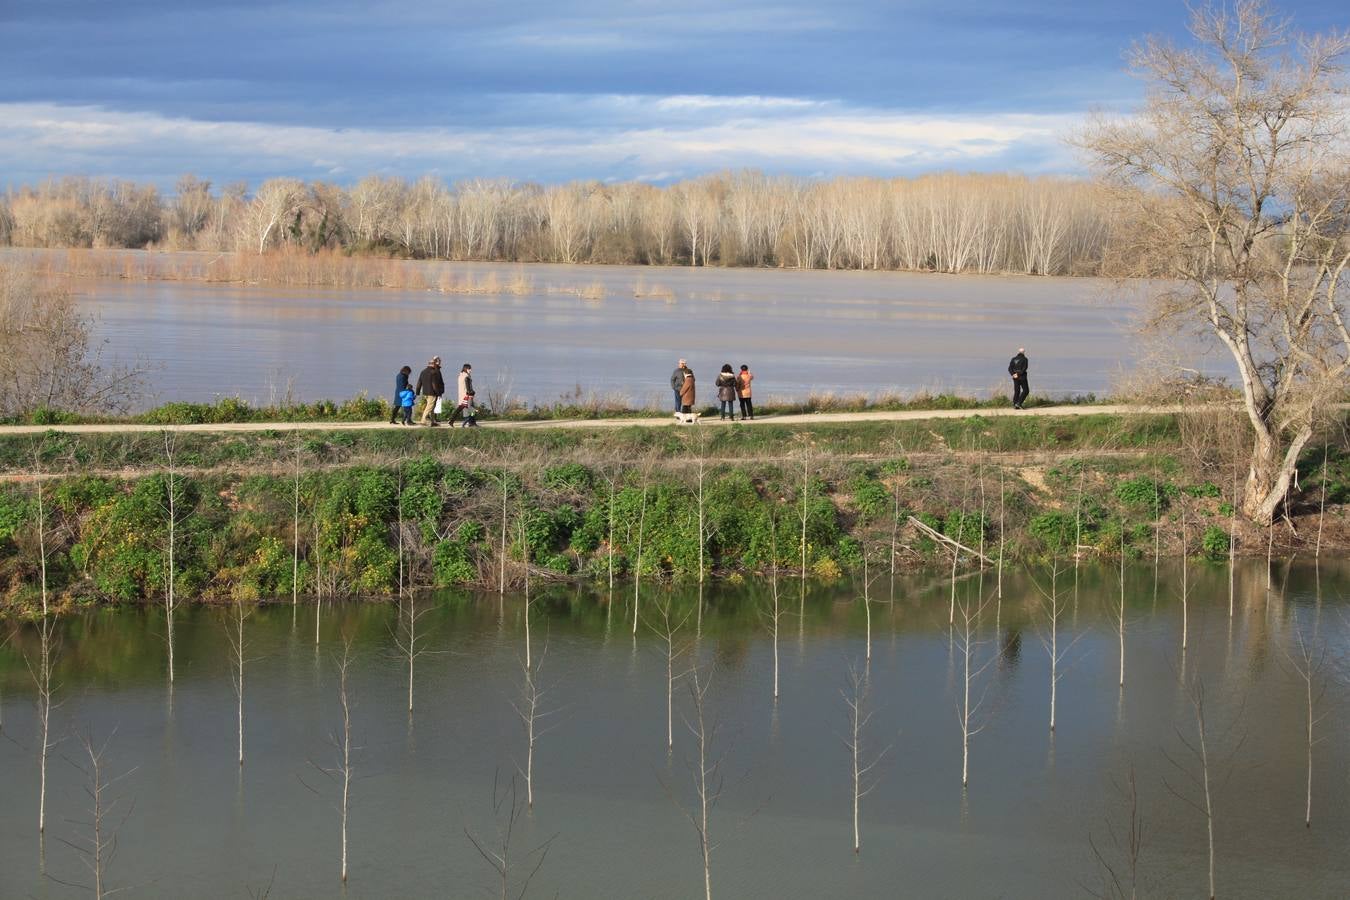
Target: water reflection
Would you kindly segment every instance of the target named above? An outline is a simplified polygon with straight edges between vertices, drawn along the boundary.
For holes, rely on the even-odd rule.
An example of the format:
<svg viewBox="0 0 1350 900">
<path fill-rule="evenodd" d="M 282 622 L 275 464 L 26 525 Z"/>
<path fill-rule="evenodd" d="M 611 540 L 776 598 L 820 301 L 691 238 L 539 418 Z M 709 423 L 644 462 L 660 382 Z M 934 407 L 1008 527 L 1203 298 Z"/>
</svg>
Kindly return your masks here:
<svg viewBox="0 0 1350 900">
<path fill-rule="evenodd" d="M 1176 794 L 1195 776 L 1195 688 L 1202 683 L 1211 748 L 1217 884 L 1225 896 L 1337 896 L 1350 877 L 1344 846 L 1350 838 L 1350 749 L 1340 725 L 1350 701 L 1350 569 L 1344 564 L 1282 563 L 1268 595 L 1264 558 L 1239 566 L 1230 618 L 1227 568 L 1194 562 L 1189 570 L 1189 641 L 1182 661 L 1179 566 L 1161 563 L 1156 611 L 1151 562 L 1126 574 L 1128 682 L 1120 687 L 1117 570 L 1082 567 L 1072 652 L 1061 662 L 1057 728 L 1048 735 L 1050 660 L 1024 648 L 1028 630 L 1043 629 L 1043 597 L 1030 573 L 1004 572 L 1002 608 L 973 580 L 958 601 L 972 612 L 973 665 L 985 664 L 980 730 L 970 741 L 970 787 L 962 791 L 958 708 L 964 680 L 944 582 L 898 580 L 895 605 L 873 608 L 867 747 L 891 749 L 860 807 L 861 853 L 854 859 L 851 788 L 840 687 L 865 653 L 866 617 L 856 584 L 808 591 L 794 664 L 783 666 L 781 700 L 772 701 L 772 640 L 762 618 L 767 586 L 707 586 L 700 633 L 694 630 L 698 588 L 645 587 L 641 607 L 654 616 L 667 603 L 689 648 L 674 688 L 659 628 L 614 637 L 615 618 L 627 628 L 627 601 L 566 587 L 532 592 L 535 649 L 547 638 L 546 707 L 563 711 L 538 738 L 532 767 L 534 810 L 520 818 L 519 846 L 526 851 L 556 835 L 531 895 L 685 897 L 702 890 L 702 862 L 684 809 L 692 804 L 689 672 L 695 663 L 712 676 L 705 703 L 724 757 L 724 792 L 712 812 L 712 883 L 719 896 L 921 895 L 1039 897 L 1077 894 L 1101 874 L 1086 836 L 1119 866 L 1124 858 L 1105 836 L 1129 826 L 1121 790 L 1133 773 L 1147 838 L 1137 860 L 1141 881 L 1166 896 L 1207 890 L 1207 821 Z M 309 760 L 331 759 L 327 737 L 342 724 L 333 651 L 350 637 L 353 742 L 362 749 L 350 805 L 351 891 L 360 896 L 470 895 L 494 888 L 494 877 L 463 833 L 493 834 L 492 783 L 529 764 L 518 712 L 524 631 L 523 598 L 446 594 L 419 600 L 416 717 L 408 716 L 409 661 L 399 650 L 400 605 L 325 603 L 320 645 L 312 645 L 313 606 L 264 605 L 249 620 L 249 687 L 245 705 L 248 763 L 241 773 L 235 759 L 235 708 L 225 610 L 185 608 L 176 629 L 177 680 L 170 716 L 162 636 L 154 610 L 99 610 L 62 620 L 55 729 L 111 734 L 109 771 L 136 770 L 118 789 L 137 806 L 121 830 L 112 881 L 145 896 L 240 896 L 275 877 L 273 896 L 322 897 L 337 893 L 338 833 L 333 808 L 300 785 Z M 0 651 L 4 730 L 0 750 L 0 896 L 74 896 L 49 878 L 81 880 L 80 861 L 65 843 L 87 800 L 72 767 L 55 765 L 49 790 L 50 842 L 38 839 L 34 691 L 25 661 L 38 649 L 38 630 L 24 624 Z M 1323 730 L 1313 750 L 1312 829 L 1307 828 L 1306 680 L 1290 662 L 1302 639 L 1326 650 Z M 667 693 L 674 699 L 668 752 Z"/>
</svg>

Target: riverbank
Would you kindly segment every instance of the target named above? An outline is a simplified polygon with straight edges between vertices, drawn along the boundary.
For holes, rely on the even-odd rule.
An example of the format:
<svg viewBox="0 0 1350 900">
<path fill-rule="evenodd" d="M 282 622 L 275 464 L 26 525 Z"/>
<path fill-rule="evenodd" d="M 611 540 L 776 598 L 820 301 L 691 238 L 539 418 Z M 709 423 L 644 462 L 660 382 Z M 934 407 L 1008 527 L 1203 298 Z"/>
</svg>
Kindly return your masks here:
<svg viewBox="0 0 1350 900">
<path fill-rule="evenodd" d="M 1307 453 L 1290 523 L 1258 531 L 1233 516 L 1234 468 L 1216 429 L 1191 413 L 1154 415 L 1000 416 L 715 428 L 547 428 L 287 430 L 283 427 L 240 434 L 157 432 L 0 435 L 0 578 L 8 611 L 24 615 L 39 606 L 43 557 L 50 600 L 59 606 L 160 601 L 168 589 L 191 601 L 302 596 L 393 596 L 401 590 L 535 580 L 753 578 L 772 569 L 822 580 L 869 571 L 951 566 L 950 540 L 996 561 L 1170 555 L 1288 554 L 1320 547 L 1323 554 L 1350 546 L 1344 503 L 1350 502 L 1350 452 L 1338 442 Z M 971 567 L 974 553 L 961 552 L 958 569 Z"/>
</svg>

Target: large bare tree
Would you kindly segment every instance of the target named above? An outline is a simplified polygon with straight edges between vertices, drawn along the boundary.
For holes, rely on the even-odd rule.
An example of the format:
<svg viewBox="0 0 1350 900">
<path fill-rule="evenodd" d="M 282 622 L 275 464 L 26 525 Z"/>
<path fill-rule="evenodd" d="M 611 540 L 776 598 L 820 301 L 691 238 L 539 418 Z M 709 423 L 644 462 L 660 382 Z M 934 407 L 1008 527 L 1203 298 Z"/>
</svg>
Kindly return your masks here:
<svg viewBox="0 0 1350 900">
<path fill-rule="evenodd" d="M 1346 140 L 1346 87 L 1340 62 L 1350 44 L 1346 34 L 1299 35 L 1265 3 L 1242 0 L 1231 6 L 1207 6 L 1193 11 L 1190 29 L 1195 43 L 1182 48 L 1152 37 L 1135 48 L 1131 66 L 1149 85 L 1144 106 L 1129 118 L 1097 120 L 1081 137 L 1081 144 L 1127 203 L 1129 274 L 1160 277 L 1149 324 L 1166 332 L 1195 323 L 1225 346 L 1237 365 L 1246 414 L 1254 431 L 1242 509 L 1254 521 L 1267 525 L 1281 508 L 1299 457 L 1330 402 L 1344 397 L 1350 365 L 1350 336 L 1345 321 L 1347 264 L 1350 260 L 1350 157 Z"/>
</svg>

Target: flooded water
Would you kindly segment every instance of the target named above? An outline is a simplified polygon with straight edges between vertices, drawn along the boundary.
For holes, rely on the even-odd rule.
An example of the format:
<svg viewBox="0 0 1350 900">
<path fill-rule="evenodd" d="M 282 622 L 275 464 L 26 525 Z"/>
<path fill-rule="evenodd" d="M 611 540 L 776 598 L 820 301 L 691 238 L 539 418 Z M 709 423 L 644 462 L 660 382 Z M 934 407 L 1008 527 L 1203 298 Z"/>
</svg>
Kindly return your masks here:
<svg viewBox="0 0 1350 900">
<path fill-rule="evenodd" d="M 751 365 L 758 398 L 802 398 L 813 391 L 843 394 L 953 390 L 981 396 L 1006 389 L 1006 363 L 1020 345 L 1029 351 L 1032 391 L 1053 395 L 1107 392 L 1138 355 L 1133 334 L 1139 303 L 1102 280 L 888 273 L 428 263 L 429 282 L 446 270 L 463 283 L 522 279 L 524 294 L 445 294 L 432 291 L 295 289 L 178 282 L 73 281 L 116 357 L 146 361 L 154 367 L 153 390 L 162 399 L 210 400 L 225 395 L 265 402 L 290 394 L 297 399 L 345 398 L 363 390 L 383 396 L 400 364 L 418 371 L 432 355 L 441 355 L 452 372 L 465 360 L 474 364 L 480 400 L 490 388 L 505 388 L 534 402 L 549 402 L 565 394 L 614 394 L 636 404 L 667 404 L 669 371 L 682 356 L 706 379 L 703 398 L 712 401 L 711 378 L 723 363 Z"/>
<path fill-rule="evenodd" d="M 697 594 L 657 587 L 642 596 L 644 615 L 672 601 L 705 681 L 712 757 L 722 759 L 722 796 L 710 814 L 713 894 L 724 897 L 914 896 L 1034 898 L 1083 895 L 1101 885 L 1090 839 L 1122 874 L 1124 855 L 1111 840 L 1131 827 L 1121 789 L 1134 771 L 1144 838 L 1137 868 L 1142 896 L 1206 896 L 1206 821 L 1198 807 L 1194 685 L 1202 683 L 1214 809 L 1217 888 L 1222 897 L 1342 897 L 1350 880 L 1350 740 L 1344 727 L 1350 699 L 1350 567 L 1277 565 L 1270 592 L 1263 562 L 1240 570 L 1230 619 L 1226 569 L 1192 564 L 1183 653 L 1179 569 L 1135 567 L 1126 574 L 1126 687 L 1118 688 L 1117 583 L 1110 569 L 1062 574 L 1057 731 L 1048 730 L 1050 667 L 1042 602 L 1047 573 L 1008 573 L 1001 603 L 988 576 L 977 635 L 970 787 L 962 790 L 958 702 L 964 690 L 959 640 L 949 631 L 949 587 L 938 580 L 875 585 L 864 758 L 884 752 L 861 808 L 862 853 L 853 854 L 845 702 L 849 665 L 865 666 L 866 613 L 848 586 L 812 590 L 799 611 L 796 583 L 785 584 L 788 609 L 780 640 L 782 698 L 771 699 L 773 644 L 763 623 L 764 588 L 709 587 L 698 622 Z M 426 651 L 415 663 L 416 713 L 407 714 L 407 663 L 398 657 L 395 604 L 326 605 L 315 646 L 313 606 L 267 605 L 246 621 L 245 766 L 236 765 L 236 704 L 224 610 L 194 609 L 178 617 L 175 685 L 169 689 L 160 615 L 152 609 L 95 610 L 61 621 L 46 841 L 37 837 L 37 735 L 28 659 L 37 660 L 37 632 L 23 626 L 0 651 L 3 720 L 0 767 L 0 897 L 77 897 L 88 877 L 75 850 L 89 815 L 76 734 L 108 742 L 105 773 L 126 776 L 111 787 L 119 852 L 107 867 L 106 883 L 140 897 L 243 897 L 271 886 L 271 897 L 497 896 L 500 884 L 465 832 L 496 842 L 492 793 L 525 763 L 525 734 L 518 716 L 524 645 L 522 598 L 447 594 L 422 600 Z M 613 598 L 557 589 L 535 603 L 531 646 L 545 691 L 534 763 L 535 809 L 521 814 L 510 841 L 516 889 L 551 839 L 527 896 L 683 898 L 701 894 L 704 879 L 696 834 L 684 812 L 694 801 L 688 680 L 676 687 L 675 750 L 665 749 L 665 645 L 645 626 L 633 638 L 631 586 Z M 353 642 L 350 684 L 354 772 L 350 802 L 350 884 L 340 888 L 337 786 L 317 770 L 337 761 L 328 736 L 341 727 L 335 659 L 345 637 Z M 1305 828 L 1306 688 L 1296 666 L 1300 640 L 1326 662 L 1314 671 L 1320 739 L 1314 750 L 1312 828 Z M 976 604 L 978 580 L 961 581 L 957 596 Z"/>
</svg>

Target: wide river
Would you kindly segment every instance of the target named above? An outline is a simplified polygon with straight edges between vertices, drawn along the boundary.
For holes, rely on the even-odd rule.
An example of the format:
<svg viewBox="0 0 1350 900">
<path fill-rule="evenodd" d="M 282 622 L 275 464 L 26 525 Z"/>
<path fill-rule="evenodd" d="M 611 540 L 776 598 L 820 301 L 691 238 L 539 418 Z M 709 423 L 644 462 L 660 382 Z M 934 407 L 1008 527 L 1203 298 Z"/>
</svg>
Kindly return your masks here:
<svg viewBox="0 0 1350 900">
<path fill-rule="evenodd" d="M 1239 569 L 1231 618 L 1226 568 L 1191 563 L 1184 609 L 1179 567 L 1140 565 L 1126 572 L 1125 688 L 1118 687 L 1117 580 L 1111 568 L 1062 572 L 1055 589 L 1066 608 L 1058 624 L 1057 730 L 1049 731 L 1048 574 L 1008 572 L 1000 602 L 992 575 L 957 583 L 960 604 L 986 597 L 972 651 L 970 785 L 962 789 L 959 703 L 965 691 L 960 637 L 949 629 L 950 588 L 942 579 L 874 584 L 869 663 L 866 612 L 852 587 L 816 588 L 802 602 L 789 581 L 780 639 L 781 699 L 772 700 L 774 645 L 765 623 L 766 589 L 711 585 L 698 614 L 695 593 L 654 586 L 642 595 L 639 633 L 633 636 L 631 586 L 607 598 L 567 587 L 535 595 L 530 638 L 542 693 L 533 768 L 535 808 L 519 811 L 510 839 L 512 897 L 537 863 L 528 897 L 699 897 L 704 876 L 696 833 L 685 813 L 695 806 L 692 678 L 676 684 L 674 750 L 666 752 L 666 646 L 647 625 L 662 601 L 675 604 L 681 673 L 697 664 L 720 794 L 708 817 L 712 892 L 719 897 L 1074 897 L 1102 887 L 1093 845 L 1124 879 L 1131 819 L 1125 791 L 1133 772 L 1142 837 L 1136 871 L 1141 896 L 1208 896 L 1207 833 L 1195 698 L 1202 695 L 1219 897 L 1343 898 L 1350 883 L 1350 735 L 1345 728 L 1350 697 L 1350 566 L 1276 563 L 1270 590 L 1263 560 Z M 445 594 L 422 599 L 413 714 L 407 713 L 408 667 L 396 643 L 400 608 L 391 602 L 325 605 L 316 637 L 314 605 L 267 604 L 245 621 L 244 766 L 236 764 L 236 698 L 225 610 L 197 608 L 177 618 L 175 684 L 168 685 L 162 616 L 154 609 L 91 610 L 60 620 L 46 841 L 37 836 L 38 735 L 29 662 L 38 664 L 38 631 L 24 624 L 0 650 L 0 897 L 79 897 L 90 878 L 79 853 L 91 815 L 81 764 L 81 735 L 105 747 L 106 801 L 120 800 L 104 827 L 118 839 L 104 882 L 139 897 L 275 897 L 499 897 L 501 884 L 468 835 L 496 849 L 527 757 L 521 707 L 524 601 L 518 596 Z M 343 734 L 336 661 L 345 640 L 351 641 L 350 884 L 339 886 L 339 782 L 324 775 L 339 759 L 329 736 Z M 854 855 L 846 705 L 851 665 L 867 680 L 863 762 L 877 758 L 860 811 L 861 853 Z M 1313 658 L 1312 827 L 1306 828 L 1307 697 L 1300 646 Z"/>
<path fill-rule="evenodd" d="M 452 373 L 465 361 L 474 364 L 479 400 L 502 388 L 538 404 L 573 394 L 610 396 L 641 405 L 669 402 L 668 373 L 685 356 L 701 379 L 702 400 L 713 402 L 712 377 L 723 363 L 753 368 L 760 405 L 775 398 L 800 399 L 811 393 L 862 394 L 951 390 L 982 396 L 1007 389 L 1006 361 L 1022 346 L 1028 348 L 1033 393 L 1056 395 L 1110 392 L 1140 356 L 1134 333 L 1141 314 L 1141 287 L 1122 288 L 1100 279 L 818 271 L 422 263 L 428 283 L 449 276 L 459 284 L 502 285 L 502 293 L 464 294 L 388 289 L 332 290 L 178 282 L 75 280 L 71 282 L 114 358 L 142 362 L 150 369 L 149 399 L 206 401 L 227 395 L 265 403 L 285 397 L 306 400 L 392 393 L 393 372 L 406 363 L 417 373 L 432 355 L 440 355 Z M 1198 356 L 1195 342 L 1187 342 L 1186 366 L 1224 373 L 1222 359 Z"/>
</svg>

